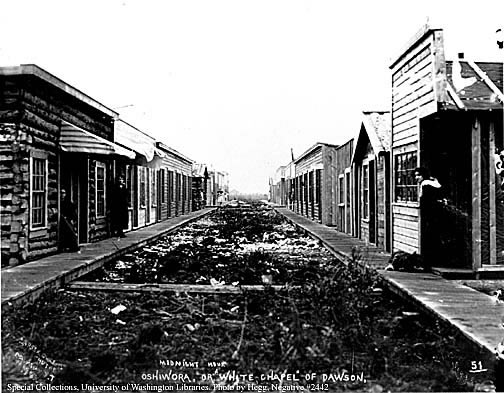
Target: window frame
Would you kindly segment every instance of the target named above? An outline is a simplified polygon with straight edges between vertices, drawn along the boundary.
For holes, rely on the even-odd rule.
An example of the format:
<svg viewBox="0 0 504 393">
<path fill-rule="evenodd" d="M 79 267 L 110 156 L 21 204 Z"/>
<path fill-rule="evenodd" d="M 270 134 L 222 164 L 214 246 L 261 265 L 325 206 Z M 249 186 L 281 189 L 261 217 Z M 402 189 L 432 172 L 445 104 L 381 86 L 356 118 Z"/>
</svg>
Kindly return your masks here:
<svg viewBox="0 0 504 393">
<path fill-rule="evenodd" d="M 95 218 L 102 218 L 106 217 L 107 207 L 106 194 L 107 184 L 106 186 L 107 172 L 107 168 L 105 163 L 99 161 L 95 161 Z M 98 180 L 98 170 L 103 168 L 103 188 L 102 193 L 103 191 L 103 214 L 100 214 L 99 209 L 99 200 L 98 193 L 99 195 Z"/>
<path fill-rule="evenodd" d="M 161 189 L 160 191 L 161 197 L 161 203 L 164 204 L 166 203 L 166 170 L 164 169 L 160 169 L 159 173 Z"/>
<path fill-rule="evenodd" d="M 30 226 L 30 230 L 40 230 L 48 228 L 48 194 L 47 190 L 48 186 L 48 155 L 43 153 L 32 152 L 30 156 L 30 192 L 29 196 L 30 206 L 29 212 Z M 38 160 L 43 161 L 43 167 L 44 171 L 43 178 L 43 186 L 41 191 L 37 190 L 36 193 L 39 193 L 43 195 L 42 200 L 43 206 L 40 208 L 43 216 L 43 221 L 34 225 L 34 160 Z"/>
<path fill-rule="evenodd" d="M 157 207 L 157 186 L 156 182 L 157 174 L 155 169 L 150 169 L 151 173 L 150 178 L 150 202 L 151 207 Z"/>
<path fill-rule="evenodd" d="M 138 183 L 139 191 L 139 204 L 140 208 L 145 208 L 146 206 L 146 194 L 147 190 L 146 183 L 146 168 L 144 167 L 139 167 L 139 179 Z"/>
<path fill-rule="evenodd" d="M 394 185 L 393 189 L 394 195 L 394 203 L 399 204 L 405 204 L 410 205 L 419 203 L 418 185 L 414 175 L 415 170 L 418 166 L 418 154 L 417 150 L 408 150 L 394 155 L 394 174 L 393 179 Z"/>
<path fill-rule="evenodd" d="M 132 209 L 133 207 L 134 194 L 133 185 L 133 172 L 134 166 L 132 165 L 127 164 L 126 167 L 125 177 L 126 177 L 125 181 L 128 195 L 127 199 L 128 205 L 128 209 Z"/>
<path fill-rule="evenodd" d="M 365 220 L 369 220 L 370 212 L 370 206 L 369 183 L 369 162 L 367 162 L 362 164 L 362 218 Z"/>
<path fill-rule="evenodd" d="M 344 184 L 345 178 L 344 174 L 340 174 L 338 177 L 338 206 L 345 206 L 345 199 L 346 201 L 345 194 L 345 188 Z"/>
</svg>

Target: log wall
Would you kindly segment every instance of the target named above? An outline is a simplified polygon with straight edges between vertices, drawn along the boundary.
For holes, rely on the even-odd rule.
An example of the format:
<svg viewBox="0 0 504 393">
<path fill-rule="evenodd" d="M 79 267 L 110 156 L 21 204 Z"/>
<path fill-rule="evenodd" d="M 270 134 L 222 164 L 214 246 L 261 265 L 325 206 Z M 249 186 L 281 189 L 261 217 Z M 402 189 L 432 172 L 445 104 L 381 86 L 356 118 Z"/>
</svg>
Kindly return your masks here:
<svg viewBox="0 0 504 393">
<path fill-rule="evenodd" d="M 59 190 L 58 145 L 60 125 L 63 120 L 109 140 L 113 137 L 113 119 L 105 114 L 54 86 L 32 75 L 1 75 L 0 80 L 0 120 L 2 135 L 0 146 L 0 154 L 2 185 L 2 259 L 13 265 L 56 252 L 58 247 L 58 208 Z M 30 231 L 30 154 L 44 154 L 47 159 L 47 207 L 46 211 L 47 225 Z M 104 233 L 102 224 L 95 223 L 94 231 L 90 237 L 96 239 L 100 238 Z"/>
</svg>

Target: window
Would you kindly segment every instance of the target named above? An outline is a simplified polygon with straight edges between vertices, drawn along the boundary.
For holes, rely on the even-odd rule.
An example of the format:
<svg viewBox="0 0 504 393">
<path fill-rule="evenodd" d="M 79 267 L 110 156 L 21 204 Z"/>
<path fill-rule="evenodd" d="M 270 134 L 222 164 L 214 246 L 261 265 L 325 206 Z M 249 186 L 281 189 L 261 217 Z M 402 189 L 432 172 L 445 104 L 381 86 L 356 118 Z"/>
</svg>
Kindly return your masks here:
<svg viewBox="0 0 504 393">
<path fill-rule="evenodd" d="M 348 209 L 350 209 L 351 199 L 351 181 L 350 172 L 347 172 L 346 175 L 346 204 Z"/>
<path fill-rule="evenodd" d="M 159 174 L 160 178 L 160 182 L 161 190 L 160 189 L 161 197 L 161 203 L 166 203 L 166 188 L 165 190 L 166 179 L 165 170 L 163 169 L 161 169 Z"/>
<path fill-rule="evenodd" d="M 173 181 L 174 183 L 173 177 L 174 179 L 173 173 L 172 171 L 168 171 L 168 190 L 169 202 L 171 203 L 174 199 L 174 191 Z"/>
<path fill-rule="evenodd" d="M 417 185 L 414 174 L 415 169 L 417 166 L 417 151 L 396 155 L 395 158 L 395 202 L 416 202 L 418 199 L 418 192 Z"/>
<path fill-rule="evenodd" d="M 362 196 L 363 200 L 362 209 L 362 215 L 365 220 L 369 217 L 369 167 L 367 164 L 362 167 Z"/>
<path fill-rule="evenodd" d="M 145 174 L 146 168 L 141 167 L 140 169 L 139 167 L 139 185 L 140 191 L 139 189 L 140 197 L 140 205 L 141 207 L 145 207 L 146 203 L 146 172 Z"/>
<path fill-rule="evenodd" d="M 176 176 L 176 188 L 175 192 L 176 192 L 175 196 L 177 203 L 180 201 L 181 193 L 181 174 L 177 173 Z"/>
<path fill-rule="evenodd" d="M 151 174 L 151 206 L 153 206 L 153 207 L 157 205 L 156 190 L 156 171 L 153 169 L 149 171 L 153 172 Z"/>
<path fill-rule="evenodd" d="M 96 162 L 96 177 L 95 181 L 96 191 L 95 207 L 96 209 L 96 217 L 104 217 L 106 208 L 105 203 L 105 186 L 106 188 L 105 182 L 106 172 L 105 165 L 102 163 Z"/>
<path fill-rule="evenodd" d="M 46 227 L 47 207 L 47 159 L 38 158 L 32 157 L 31 162 L 31 228 L 41 228 Z"/>
<path fill-rule="evenodd" d="M 127 164 L 126 169 L 126 186 L 128 193 L 128 207 L 130 208 L 132 207 L 134 191 L 133 188 L 133 166 Z"/>
<path fill-rule="evenodd" d="M 340 205 L 345 203 L 344 184 L 344 176 L 342 175 L 340 175 L 338 181 L 338 185 L 339 197 L 338 202 Z"/>
<path fill-rule="evenodd" d="M 186 196 L 187 190 L 186 176 L 184 175 L 182 175 L 182 200 L 185 204 L 185 202 L 187 198 Z"/>
</svg>

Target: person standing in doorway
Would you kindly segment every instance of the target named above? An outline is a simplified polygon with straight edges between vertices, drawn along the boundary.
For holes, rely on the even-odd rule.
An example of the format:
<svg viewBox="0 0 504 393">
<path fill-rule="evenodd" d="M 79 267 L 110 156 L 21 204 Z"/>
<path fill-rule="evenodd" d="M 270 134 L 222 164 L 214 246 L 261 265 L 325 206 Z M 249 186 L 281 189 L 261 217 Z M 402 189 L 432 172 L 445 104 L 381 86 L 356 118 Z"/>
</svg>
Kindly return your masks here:
<svg viewBox="0 0 504 393">
<path fill-rule="evenodd" d="M 59 247 L 60 251 L 80 252 L 80 248 L 78 243 L 77 228 L 77 210 L 75 205 L 67 193 L 66 189 L 61 189 L 60 194 L 61 194 L 60 207 L 60 242 Z"/>
<path fill-rule="evenodd" d="M 415 169 L 415 179 L 419 185 L 419 189 L 418 193 L 419 197 L 421 218 L 421 253 L 424 260 L 425 267 L 431 267 L 436 258 L 440 258 L 443 253 L 441 249 L 442 245 L 440 234 L 441 217 L 442 213 L 439 200 L 441 199 L 441 185 L 437 179 L 430 176 L 429 171 L 423 167 L 419 167 Z"/>
<path fill-rule="evenodd" d="M 117 236 L 120 238 L 126 237 L 123 230 L 128 228 L 128 192 L 125 181 L 124 176 L 120 175 L 118 179 L 114 192 L 113 197 L 114 202 L 112 206 L 111 228 L 112 236 Z"/>
</svg>

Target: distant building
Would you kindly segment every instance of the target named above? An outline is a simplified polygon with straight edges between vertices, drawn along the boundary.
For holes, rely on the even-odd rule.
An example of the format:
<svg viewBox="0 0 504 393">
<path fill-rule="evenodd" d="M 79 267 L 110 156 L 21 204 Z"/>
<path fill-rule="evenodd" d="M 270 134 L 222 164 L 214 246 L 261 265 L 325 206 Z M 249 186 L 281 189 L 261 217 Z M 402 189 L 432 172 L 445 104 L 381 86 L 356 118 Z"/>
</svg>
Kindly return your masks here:
<svg viewBox="0 0 504 393">
<path fill-rule="evenodd" d="M 335 158 L 336 150 L 338 146 L 326 143 L 316 143 L 295 160 L 294 195 L 295 202 L 294 207 L 296 212 L 307 217 L 320 222 L 326 225 L 334 226 L 337 224 L 335 206 L 332 199 L 336 189 L 336 174 Z"/>
</svg>

